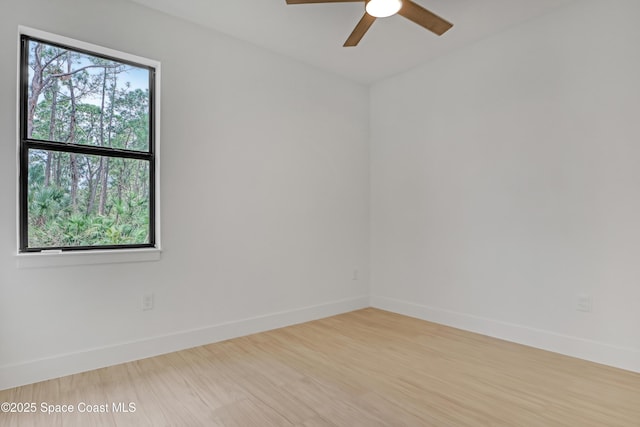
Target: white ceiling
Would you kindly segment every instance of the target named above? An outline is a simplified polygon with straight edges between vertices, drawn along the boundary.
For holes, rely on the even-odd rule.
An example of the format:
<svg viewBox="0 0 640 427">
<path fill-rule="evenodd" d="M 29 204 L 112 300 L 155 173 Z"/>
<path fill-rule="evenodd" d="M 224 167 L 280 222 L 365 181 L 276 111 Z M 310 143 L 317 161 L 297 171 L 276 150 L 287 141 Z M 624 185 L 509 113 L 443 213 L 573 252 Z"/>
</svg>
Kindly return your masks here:
<svg viewBox="0 0 640 427">
<path fill-rule="evenodd" d="M 364 3 L 340 3 L 287 5 L 284 0 L 131 0 L 137 3 L 202 25 L 349 78 L 355 81 L 367 84 L 404 71 L 474 41 L 518 24 L 576 0 L 414 0 L 419 4 L 453 23 L 454 27 L 442 36 L 438 37 L 412 22 L 398 15 L 377 20 L 357 47 L 347 48 L 341 47 L 364 12 Z"/>
</svg>

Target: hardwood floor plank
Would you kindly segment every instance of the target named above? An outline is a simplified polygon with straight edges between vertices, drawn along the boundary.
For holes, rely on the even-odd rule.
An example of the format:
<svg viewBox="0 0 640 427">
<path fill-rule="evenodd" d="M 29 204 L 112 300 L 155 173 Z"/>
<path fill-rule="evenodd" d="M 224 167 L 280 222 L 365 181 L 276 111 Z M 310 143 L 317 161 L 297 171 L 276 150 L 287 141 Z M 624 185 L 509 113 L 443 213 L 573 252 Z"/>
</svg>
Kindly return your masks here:
<svg viewBox="0 0 640 427">
<path fill-rule="evenodd" d="M 0 402 L 35 402 L 39 411 L 33 414 L 0 413 L 0 426 L 169 426 L 312 427 L 441 426 L 445 427 L 512 426 L 537 427 L 573 426 L 640 427 L 640 375 L 375 309 L 366 309 L 289 327 L 0 392 Z M 42 413 L 41 404 L 52 405 L 107 405 L 110 411 L 101 413 Z M 132 402 L 134 411 L 122 412 Z"/>
</svg>

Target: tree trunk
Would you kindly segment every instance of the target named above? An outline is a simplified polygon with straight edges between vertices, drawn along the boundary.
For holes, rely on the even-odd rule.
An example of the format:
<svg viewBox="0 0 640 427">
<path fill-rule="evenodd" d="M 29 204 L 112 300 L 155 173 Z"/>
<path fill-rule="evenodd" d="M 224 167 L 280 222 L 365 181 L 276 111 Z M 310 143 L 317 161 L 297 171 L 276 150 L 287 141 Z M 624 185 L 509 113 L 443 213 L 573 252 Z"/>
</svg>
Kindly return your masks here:
<svg viewBox="0 0 640 427">
<path fill-rule="evenodd" d="M 97 183 L 95 183 L 95 174 L 92 169 L 90 159 L 87 157 L 85 157 L 89 177 L 88 181 L 89 187 L 89 194 L 87 204 L 86 214 L 90 216 L 93 211 L 95 203 L 96 191 Z"/>
<path fill-rule="evenodd" d="M 130 184 L 130 175 L 129 171 L 127 167 L 127 162 L 122 159 L 122 165 L 120 173 L 120 179 L 118 180 L 117 193 L 117 198 L 118 202 L 122 201 L 123 192 L 125 183 Z M 133 132 L 130 127 L 128 131 L 127 137 L 124 143 L 124 149 L 128 149 L 129 145 Z"/>
<path fill-rule="evenodd" d="M 38 99 L 43 89 L 43 72 L 44 68 L 41 60 L 42 44 L 37 43 L 34 50 L 34 60 L 32 64 L 33 68 L 33 76 L 31 82 L 31 91 L 28 95 L 27 122 L 27 138 L 31 138 L 33 131 L 33 123 Z"/>
<path fill-rule="evenodd" d="M 75 153 L 70 153 L 71 182 L 71 187 L 70 194 L 72 208 L 75 213 L 77 210 L 77 204 L 78 182 L 78 168 L 77 161 Z"/>
<path fill-rule="evenodd" d="M 105 141 L 104 132 L 104 116 L 107 78 L 107 68 L 105 68 L 103 81 L 100 123 L 101 128 L 100 133 L 100 140 L 101 146 L 111 146 L 112 131 L 114 112 L 114 107 L 117 73 L 117 68 L 113 68 L 113 79 L 110 97 L 110 107 L 108 124 L 107 141 Z M 109 158 L 102 157 L 100 161 L 101 167 L 101 177 L 100 175 L 101 188 L 99 204 L 99 215 L 105 215 L 106 205 L 108 193 L 109 165 Z"/>
<path fill-rule="evenodd" d="M 54 161 L 55 165 L 54 170 L 54 180 L 56 187 L 60 188 L 62 185 L 62 168 L 61 157 L 60 153 L 54 153 Z"/>
<path fill-rule="evenodd" d="M 56 117 L 57 103 L 58 87 L 57 82 L 53 84 L 52 102 L 50 118 L 49 131 L 49 140 L 52 141 L 55 139 L 55 129 Z M 51 182 L 53 152 L 49 151 L 47 153 L 45 172 L 45 187 L 49 187 Z"/>
<path fill-rule="evenodd" d="M 70 192 L 72 209 L 75 213 L 77 210 L 77 199 L 79 176 L 78 166 L 75 153 L 70 153 L 71 183 L 71 188 Z M 76 125 L 77 123 L 76 108 L 75 89 L 73 83 L 73 79 L 71 76 L 68 80 L 70 95 L 71 107 L 70 126 L 70 130 L 68 142 L 74 144 L 76 137 Z M 71 61 L 70 52 L 67 52 L 67 65 L 68 73 L 71 73 Z"/>
</svg>

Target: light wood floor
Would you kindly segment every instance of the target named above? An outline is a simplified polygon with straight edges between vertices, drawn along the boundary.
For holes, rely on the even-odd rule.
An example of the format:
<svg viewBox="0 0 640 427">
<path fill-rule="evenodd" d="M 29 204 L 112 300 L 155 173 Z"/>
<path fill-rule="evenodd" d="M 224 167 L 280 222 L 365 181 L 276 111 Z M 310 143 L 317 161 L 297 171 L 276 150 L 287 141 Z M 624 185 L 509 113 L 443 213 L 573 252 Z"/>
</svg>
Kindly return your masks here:
<svg viewBox="0 0 640 427">
<path fill-rule="evenodd" d="M 109 406 L 110 413 L 97 414 L 0 414 L 0 426 L 236 426 L 240 427 L 299 426 L 343 426 L 347 427 L 406 426 L 542 426 L 589 427 L 640 426 L 640 375 L 486 337 L 374 309 L 366 309 L 317 321 L 0 392 L 0 402 L 29 402 L 54 404 L 73 404 L 76 408 L 83 403 Z M 112 404 L 134 402 L 136 412 L 114 413 Z"/>
</svg>

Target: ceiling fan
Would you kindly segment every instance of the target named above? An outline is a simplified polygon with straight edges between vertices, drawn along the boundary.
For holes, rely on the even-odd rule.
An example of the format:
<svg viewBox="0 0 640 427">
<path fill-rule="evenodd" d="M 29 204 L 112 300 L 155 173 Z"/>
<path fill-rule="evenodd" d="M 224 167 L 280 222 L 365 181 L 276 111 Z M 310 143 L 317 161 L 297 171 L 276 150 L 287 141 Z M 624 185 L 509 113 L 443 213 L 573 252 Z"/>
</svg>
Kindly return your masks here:
<svg viewBox="0 0 640 427">
<path fill-rule="evenodd" d="M 391 16 L 397 13 L 436 34 L 437 35 L 442 35 L 454 25 L 410 0 L 286 0 L 287 4 L 333 3 L 346 2 L 365 2 L 365 13 L 353 31 L 344 44 L 344 47 L 356 46 L 376 19 Z"/>
</svg>

